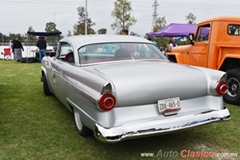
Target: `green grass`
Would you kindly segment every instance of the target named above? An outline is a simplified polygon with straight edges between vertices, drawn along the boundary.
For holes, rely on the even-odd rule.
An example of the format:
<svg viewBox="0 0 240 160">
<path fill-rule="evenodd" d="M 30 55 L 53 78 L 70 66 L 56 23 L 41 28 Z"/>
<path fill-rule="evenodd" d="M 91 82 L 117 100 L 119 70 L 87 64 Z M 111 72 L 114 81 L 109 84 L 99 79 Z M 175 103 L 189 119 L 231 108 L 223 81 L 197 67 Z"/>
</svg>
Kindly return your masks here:
<svg viewBox="0 0 240 160">
<path fill-rule="evenodd" d="M 116 144 L 107 144 L 100 142 L 92 136 L 84 138 L 77 134 L 72 114 L 53 96 L 44 96 L 42 84 L 40 80 L 41 63 L 22 63 L 9 60 L 0 60 L 0 160 L 20 159 L 39 160 L 43 159 L 84 160 L 135 160 L 142 159 L 146 160 L 151 159 L 171 159 L 173 158 L 151 157 L 141 157 L 140 153 L 153 153 L 157 155 L 159 151 L 165 152 L 176 151 L 179 155 L 175 159 L 182 159 L 179 154 L 184 149 L 194 151 L 207 151 L 227 153 L 236 153 L 240 154 L 240 117 L 240 107 L 226 104 L 230 111 L 232 116 L 232 120 L 222 123 L 215 123 L 184 131 L 172 134 L 124 141 Z M 230 159 L 240 159 L 240 155 L 236 157 L 227 157 Z"/>
</svg>

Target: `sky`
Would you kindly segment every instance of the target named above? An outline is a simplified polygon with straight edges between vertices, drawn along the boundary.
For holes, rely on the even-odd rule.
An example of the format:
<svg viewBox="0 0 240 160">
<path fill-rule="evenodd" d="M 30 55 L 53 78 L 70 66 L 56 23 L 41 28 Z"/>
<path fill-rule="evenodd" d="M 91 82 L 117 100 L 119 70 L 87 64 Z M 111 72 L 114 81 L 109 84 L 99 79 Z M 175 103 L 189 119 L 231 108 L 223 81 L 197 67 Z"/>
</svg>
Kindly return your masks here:
<svg viewBox="0 0 240 160">
<path fill-rule="evenodd" d="M 116 31 L 111 29 L 111 25 L 115 20 L 111 17 L 111 13 L 114 9 L 114 2 L 117 0 L 0 0 L 0 32 L 6 35 L 10 33 L 18 34 L 19 33 L 23 35 L 27 33 L 29 27 L 32 26 L 34 31 L 39 32 L 45 31 L 45 25 L 49 22 L 53 22 L 56 24 L 56 28 L 61 31 L 63 36 L 66 36 L 69 30 L 73 34 L 73 26 L 78 22 L 78 15 L 77 8 L 81 6 L 85 7 L 87 2 L 88 17 L 97 24 L 92 28 L 96 31 L 102 28 L 107 28 L 107 34 L 115 34 Z M 157 10 L 158 17 L 162 17 L 165 16 L 167 24 L 174 23 L 187 23 L 186 17 L 189 13 L 193 13 L 196 17 L 196 23 L 208 18 L 216 16 L 240 16 L 240 0 L 202 0 L 198 1 L 194 0 L 157 0 L 158 5 Z M 126 0 L 130 2 L 133 10 L 131 13 L 137 20 L 136 24 L 130 27 L 129 31 L 131 31 L 143 36 L 148 32 L 152 32 L 153 17 L 154 9 L 153 5 L 155 0 Z"/>
</svg>

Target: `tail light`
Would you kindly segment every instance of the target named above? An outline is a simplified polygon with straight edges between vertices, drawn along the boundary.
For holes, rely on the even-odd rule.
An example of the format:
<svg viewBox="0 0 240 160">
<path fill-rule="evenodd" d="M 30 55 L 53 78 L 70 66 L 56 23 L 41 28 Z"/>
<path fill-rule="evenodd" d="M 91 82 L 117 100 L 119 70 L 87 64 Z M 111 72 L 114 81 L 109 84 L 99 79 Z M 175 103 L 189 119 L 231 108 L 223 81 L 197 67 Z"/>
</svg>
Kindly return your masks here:
<svg viewBox="0 0 240 160">
<path fill-rule="evenodd" d="M 115 96 L 110 93 L 105 93 L 103 94 L 102 94 L 98 101 L 99 108 L 104 111 L 108 111 L 114 108 L 116 104 L 116 100 Z"/>
<path fill-rule="evenodd" d="M 215 90 L 217 94 L 217 95 L 222 96 L 227 93 L 228 88 L 228 84 L 226 82 L 220 81 L 222 82 L 218 82 L 215 88 Z"/>
</svg>

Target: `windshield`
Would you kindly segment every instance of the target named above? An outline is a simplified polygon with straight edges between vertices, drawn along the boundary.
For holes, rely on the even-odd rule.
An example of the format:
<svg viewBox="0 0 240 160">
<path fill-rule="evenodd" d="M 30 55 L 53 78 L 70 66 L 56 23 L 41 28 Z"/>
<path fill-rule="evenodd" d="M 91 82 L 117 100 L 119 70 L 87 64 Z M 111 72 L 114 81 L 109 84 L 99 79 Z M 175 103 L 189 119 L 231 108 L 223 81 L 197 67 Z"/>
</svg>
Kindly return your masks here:
<svg viewBox="0 0 240 160">
<path fill-rule="evenodd" d="M 103 44 L 93 44 L 84 46 L 80 48 L 79 47 L 78 53 L 81 65 L 82 64 L 86 64 L 103 62 L 112 61 L 130 60 L 141 59 L 162 59 L 167 60 L 167 59 L 159 50 L 155 45 L 146 43 L 105 43 Z"/>
</svg>

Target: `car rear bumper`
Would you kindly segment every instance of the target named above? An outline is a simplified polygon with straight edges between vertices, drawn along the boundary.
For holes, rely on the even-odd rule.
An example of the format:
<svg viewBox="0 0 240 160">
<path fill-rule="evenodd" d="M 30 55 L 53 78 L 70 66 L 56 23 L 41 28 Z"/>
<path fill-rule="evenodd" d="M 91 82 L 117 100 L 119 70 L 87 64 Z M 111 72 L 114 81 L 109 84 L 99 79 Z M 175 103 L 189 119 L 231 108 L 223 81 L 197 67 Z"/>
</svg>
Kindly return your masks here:
<svg viewBox="0 0 240 160">
<path fill-rule="evenodd" d="M 103 142 L 114 143 L 114 142 L 118 142 L 123 140 L 149 136 L 157 134 L 164 134 L 177 131 L 194 127 L 214 122 L 223 121 L 229 120 L 231 117 L 229 110 L 226 108 L 222 109 L 224 110 L 212 111 L 206 112 L 192 115 L 180 116 L 182 117 L 177 116 L 173 118 L 170 117 L 165 119 L 152 119 L 130 123 L 123 125 L 110 128 L 105 128 L 96 123 L 95 126 L 94 134 L 96 138 Z"/>
</svg>

